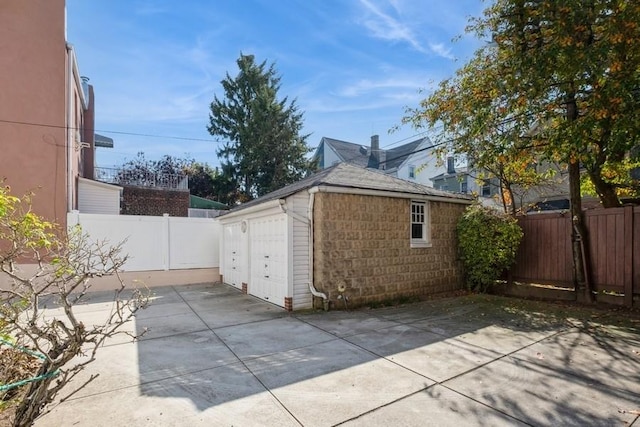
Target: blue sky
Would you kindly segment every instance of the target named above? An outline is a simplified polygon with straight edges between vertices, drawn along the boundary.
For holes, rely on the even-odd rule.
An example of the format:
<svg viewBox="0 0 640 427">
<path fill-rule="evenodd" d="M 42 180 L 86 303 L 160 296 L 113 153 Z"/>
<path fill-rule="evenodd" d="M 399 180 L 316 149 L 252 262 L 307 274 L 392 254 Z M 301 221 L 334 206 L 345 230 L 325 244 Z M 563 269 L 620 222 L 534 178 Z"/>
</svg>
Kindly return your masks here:
<svg viewBox="0 0 640 427">
<path fill-rule="evenodd" d="M 98 149 L 98 166 L 110 167 L 134 158 L 140 150 L 151 160 L 166 154 L 179 157 L 191 157 L 214 166 L 219 164 L 215 152 L 220 143 L 207 132 L 209 105 L 214 95 L 223 96 L 220 82 L 227 72 L 233 77 L 237 74 L 236 61 L 240 53 L 255 55 L 257 61 L 273 62 L 282 77 L 280 95 L 295 98 L 302 112 L 309 145 L 315 148 L 323 136 L 367 145 L 372 134 L 379 134 L 382 148 L 410 140 L 419 132 L 406 125 L 390 135 L 389 130 L 400 123 L 406 107 L 417 107 L 420 100 L 441 80 L 451 76 L 482 42 L 468 35 L 454 42 L 454 38 L 463 34 L 469 17 L 480 15 L 485 4 L 479 0 L 92 0 L 67 0 L 67 40 L 75 47 L 81 74 L 89 77 L 96 93 L 96 130 L 115 139 L 114 149 Z M 128 133 L 156 136 L 136 136 Z"/>
</svg>

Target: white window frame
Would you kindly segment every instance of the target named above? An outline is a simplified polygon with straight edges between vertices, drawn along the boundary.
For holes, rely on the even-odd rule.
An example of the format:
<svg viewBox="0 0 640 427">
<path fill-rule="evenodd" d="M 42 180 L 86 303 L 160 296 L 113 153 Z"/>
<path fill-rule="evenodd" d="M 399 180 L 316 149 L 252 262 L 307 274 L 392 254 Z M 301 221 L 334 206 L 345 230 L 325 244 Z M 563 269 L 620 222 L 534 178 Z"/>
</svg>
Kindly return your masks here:
<svg viewBox="0 0 640 427">
<path fill-rule="evenodd" d="M 414 165 L 410 165 L 408 168 L 408 175 L 409 179 L 415 179 L 415 169 L 416 169 Z"/>
<path fill-rule="evenodd" d="M 432 246 L 431 239 L 430 205 L 428 201 L 418 200 L 411 200 L 410 207 L 410 225 L 409 229 L 410 245 L 411 248 L 424 248 Z M 422 237 L 414 237 L 413 231 L 415 227 L 421 225 L 422 229 Z"/>
<path fill-rule="evenodd" d="M 490 197 L 491 195 L 491 183 L 490 179 L 484 179 L 482 184 L 481 191 L 481 196 L 486 197 Z"/>
</svg>

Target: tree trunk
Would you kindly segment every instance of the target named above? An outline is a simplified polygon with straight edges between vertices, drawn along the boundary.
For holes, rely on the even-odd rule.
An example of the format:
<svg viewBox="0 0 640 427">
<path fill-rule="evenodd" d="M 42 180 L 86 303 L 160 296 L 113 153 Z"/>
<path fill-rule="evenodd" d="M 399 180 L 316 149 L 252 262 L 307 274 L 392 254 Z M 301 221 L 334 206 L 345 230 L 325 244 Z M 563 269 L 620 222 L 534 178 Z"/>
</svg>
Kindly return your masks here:
<svg viewBox="0 0 640 427">
<path fill-rule="evenodd" d="M 613 186 L 603 180 L 601 175 L 598 170 L 598 172 L 589 171 L 589 176 L 593 184 L 594 184 L 595 190 L 604 208 L 612 208 L 621 206 L 620 201 Z"/>
<path fill-rule="evenodd" d="M 572 249 L 574 273 L 574 284 L 577 297 L 589 302 L 593 302 L 593 297 L 588 272 L 590 271 L 589 264 L 587 233 L 584 223 L 584 217 L 582 209 L 582 201 L 580 187 L 580 164 L 577 156 L 573 156 L 569 158 L 568 168 L 569 176 L 569 188 L 570 206 L 572 226 Z M 578 111 L 574 93 L 569 93 L 566 106 L 566 112 L 567 120 L 574 121 L 578 119 Z"/>
</svg>

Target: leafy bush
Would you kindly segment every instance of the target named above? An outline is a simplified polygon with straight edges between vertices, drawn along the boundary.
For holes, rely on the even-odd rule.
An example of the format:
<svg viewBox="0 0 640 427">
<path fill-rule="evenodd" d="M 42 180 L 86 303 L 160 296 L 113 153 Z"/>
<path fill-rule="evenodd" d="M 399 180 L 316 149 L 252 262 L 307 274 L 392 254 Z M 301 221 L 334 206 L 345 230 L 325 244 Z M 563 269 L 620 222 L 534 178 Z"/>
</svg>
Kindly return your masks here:
<svg viewBox="0 0 640 427">
<path fill-rule="evenodd" d="M 457 233 L 460 256 L 463 262 L 468 286 L 471 290 L 483 292 L 498 279 L 505 269 L 509 268 L 514 263 L 517 249 L 524 234 L 514 218 L 477 204 L 468 207 L 459 220 L 457 226 Z"/>
<path fill-rule="evenodd" d="M 146 289 L 132 289 L 125 294 L 125 285 L 118 274 L 128 257 L 121 254 L 122 244 L 113 247 L 104 242 L 93 242 L 79 229 L 64 232 L 54 224 L 46 221 L 31 211 L 30 195 L 20 198 L 11 195 L 9 189 L 0 182 L 0 338 L 5 345 L 0 351 L 0 425 L 12 422 L 14 426 L 30 426 L 40 416 L 50 410 L 51 404 L 57 396 L 87 365 L 95 360 L 96 353 L 108 339 L 119 333 L 130 334 L 121 326 L 132 320 L 137 310 L 147 307 L 150 292 Z M 84 324 L 74 311 L 75 305 L 88 303 L 91 278 L 113 274 L 120 284 L 116 290 L 111 304 L 112 310 L 101 323 Z M 66 396 L 71 395 L 94 379 L 97 375 L 92 375 Z M 46 303 L 55 307 L 55 315 L 45 315 Z M 34 268 L 36 272 L 28 272 L 28 265 Z"/>
</svg>

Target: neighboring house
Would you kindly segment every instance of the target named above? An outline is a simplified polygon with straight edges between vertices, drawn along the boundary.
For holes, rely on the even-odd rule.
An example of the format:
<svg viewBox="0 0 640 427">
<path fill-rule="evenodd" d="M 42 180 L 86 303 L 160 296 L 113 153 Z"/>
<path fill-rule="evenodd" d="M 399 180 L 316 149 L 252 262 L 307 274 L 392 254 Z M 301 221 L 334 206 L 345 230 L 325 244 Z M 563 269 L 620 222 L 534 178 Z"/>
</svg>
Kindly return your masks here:
<svg viewBox="0 0 640 427">
<path fill-rule="evenodd" d="M 445 170 L 439 161 L 432 143 L 426 136 L 403 145 L 385 150 L 380 148 L 379 135 L 372 135 L 370 145 L 364 145 L 323 137 L 314 154 L 313 158 L 321 169 L 327 168 L 339 163 L 346 163 L 365 168 L 380 170 L 387 174 L 398 178 L 415 182 L 423 185 L 434 186 L 430 178 Z"/>
<path fill-rule="evenodd" d="M 160 216 L 165 215 L 185 217 L 189 216 L 190 196 L 188 185 L 188 176 L 183 173 L 175 174 L 157 173 L 144 168 L 129 168 L 125 167 L 115 168 L 109 168 L 97 167 L 95 180 L 108 184 L 112 184 L 122 189 L 120 210 L 121 214 L 128 215 Z"/>
<path fill-rule="evenodd" d="M 77 209 L 79 213 L 118 215 L 120 214 L 123 191 L 122 187 L 80 177 L 78 177 L 78 205 Z"/>
<path fill-rule="evenodd" d="M 445 192 L 346 163 L 339 163 L 307 178 L 235 208 L 217 218 L 222 226 L 220 270 L 224 281 L 262 299 L 291 310 L 311 308 L 314 304 L 312 292 L 316 292 L 316 303 L 322 301 L 341 309 L 345 302 L 352 306 L 407 297 L 416 297 L 461 289 L 463 284 L 456 247 L 455 226 L 457 219 L 472 200 L 470 196 Z"/>
<path fill-rule="evenodd" d="M 0 37 L 2 48 L 0 58 L 0 140 L 2 151 L 0 158 L 0 176 L 15 196 L 34 191 L 33 208 L 36 213 L 65 227 L 68 213 L 79 208 L 79 176 L 91 180 L 93 176 L 95 151 L 93 89 L 86 78 L 81 78 L 73 46 L 66 41 L 65 0 L 3 0 L 0 15 Z"/>
<path fill-rule="evenodd" d="M 444 191 L 467 194 L 473 194 L 479 197 L 490 198 L 496 195 L 500 194 L 500 184 L 497 178 L 482 179 L 480 172 L 466 166 L 457 168 L 453 157 L 448 157 L 446 161 L 446 171 L 435 176 L 431 177 L 434 188 Z"/>
<path fill-rule="evenodd" d="M 569 198 L 568 176 L 565 170 L 554 164 L 543 162 L 535 166 L 540 174 L 553 168 L 556 172 L 545 181 L 531 188 L 524 189 L 516 185 L 513 189 L 514 201 L 517 211 L 565 210 L 569 209 Z M 453 158 L 449 157 L 447 161 L 447 168 L 445 172 L 431 178 L 434 184 L 434 188 L 441 190 L 476 195 L 485 206 L 492 206 L 502 209 L 501 187 L 499 179 L 494 177 L 484 179 L 482 171 L 467 166 L 461 167 L 455 167 Z M 591 197 L 584 197 L 583 201 L 584 207 L 595 207 L 597 201 Z"/>
</svg>

